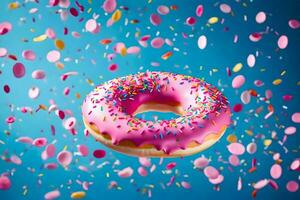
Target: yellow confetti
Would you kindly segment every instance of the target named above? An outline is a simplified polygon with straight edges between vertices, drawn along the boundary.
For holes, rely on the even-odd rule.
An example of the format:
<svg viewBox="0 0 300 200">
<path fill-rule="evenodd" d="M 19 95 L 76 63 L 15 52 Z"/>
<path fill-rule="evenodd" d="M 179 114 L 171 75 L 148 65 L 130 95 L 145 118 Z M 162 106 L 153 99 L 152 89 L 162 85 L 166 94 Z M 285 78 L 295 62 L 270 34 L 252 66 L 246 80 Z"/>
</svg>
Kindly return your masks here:
<svg viewBox="0 0 300 200">
<path fill-rule="evenodd" d="M 112 18 L 113 22 L 115 22 L 119 21 L 122 15 L 122 12 L 118 9 L 112 14 Z"/>
<path fill-rule="evenodd" d="M 253 131 L 249 130 L 245 130 L 245 131 L 249 136 L 253 136 Z"/>
<path fill-rule="evenodd" d="M 120 50 L 120 54 L 123 56 L 125 56 L 127 54 L 127 50 L 126 47 L 124 47 Z"/>
<path fill-rule="evenodd" d="M 83 191 L 76 191 L 78 192 L 74 192 L 71 194 L 71 198 L 74 199 L 80 199 L 85 197 L 86 195 L 87 194 Z"/>
<path fill-rule="evenodd" d="M 90 79 L 86 79 L 86 81 L 89 85 L 94 86 L 94 82 Z"/>
<path fill-rule="evenodd" d="M 233 72 L 239 72 L 242 68 L 243 67 L 242 63 L 237 63 L 233 68 Z"/>
<path fill-rule="evenodd" d="M 65 45 L 63 41 L 58 39 L 57 39 L 53 42 L 55 43 L 55 47 L 60 50 L 63 50 L 65 47 Z"/>
<path fill-rule="evenodd" d="M 277 85 L 281 84 L 282 80 L 281 79 L 277 79 L 272 82 L 274 84 L 272 85 Z"/>
<path fill-rule="evenodd" d="M 12 10 L 19 8 L 20 6 L 19 2 L 16 1 L 16 2 L 9 3 L 8 6 L 9 9 Z"/>
<path fill-rule="evenodd" d="M 92 8 L 89 8 L 87 11 L 87 13 L 90 13 L 92 10 Z"/>
<path fill-rule="evenodd" d="M 217 18 L 219 17 L 211 17 L 208 21 L 209 24 L 213 24 L 217 23 L 219 19 Z"/>
<path fill-rule="evenodd" d="M 36 42 L 41 42 L 47 39 L 47 35 L 45 34 L 39 36 L 34 38 L 33 41 Z"/>
<path fill-rule="evenodd" d="M 272 141 L 271 139 L 265 139 L 263 143 L 264 143 L 264 145 L 268 147 L 269 146 L 271 145 Z"/>
<path fill-rule="evenodd" d="M 227 136 L 227 141 L 231 143 L 233 143 L 237 142 L 237 138 L 236 135 L 232 134 L 231 134 Z"/>
</svg>

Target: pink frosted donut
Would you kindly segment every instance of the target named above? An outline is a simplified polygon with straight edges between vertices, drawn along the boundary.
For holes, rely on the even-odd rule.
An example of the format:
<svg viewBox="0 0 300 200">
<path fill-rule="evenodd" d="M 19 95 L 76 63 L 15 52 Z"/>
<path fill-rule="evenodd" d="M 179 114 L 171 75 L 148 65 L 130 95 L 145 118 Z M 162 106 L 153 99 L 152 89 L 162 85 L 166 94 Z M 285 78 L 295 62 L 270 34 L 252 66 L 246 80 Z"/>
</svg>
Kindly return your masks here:
<svg viewBox="0 0 300 200">
<path fill-rule="evenodd" d="M 230 110 L 227 100 L 220 91 L 213 86 L 199 79 L 188 76 L 164 72 L 145 72 L 114 79 L 96 87 L 86 98 L 83 103 L 82 108 L 83 121 L 87 129 L 97 140 L 110 148 L 126 154 L 137 156 L 160 157 L 173 157 L 191 155 L 201 151 L 209 147 L 219 140 L 230 123 Z M 180 115 L 178 118 L 169 120 L 148 121 L 135 117 L 135 114 L 152 110 L 167 112 L 173 112 Z"/>
</svg>

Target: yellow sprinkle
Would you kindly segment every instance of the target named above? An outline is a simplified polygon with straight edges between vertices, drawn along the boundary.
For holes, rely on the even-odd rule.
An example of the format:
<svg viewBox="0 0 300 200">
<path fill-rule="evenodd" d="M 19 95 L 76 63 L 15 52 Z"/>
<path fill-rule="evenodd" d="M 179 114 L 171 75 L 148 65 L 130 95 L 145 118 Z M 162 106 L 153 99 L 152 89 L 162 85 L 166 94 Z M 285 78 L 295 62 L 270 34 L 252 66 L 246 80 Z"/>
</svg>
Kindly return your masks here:
<svg viewBox="0 0 300 200">
<path fill-rule="evenodd" d="M 217 18 L 219 17 L 211 17 L 208 21 L 209 24 L 213 24 L 217 23 L 219 19 Z"/>
<path fill-rule="evenodd" d="M 108 179 L 110 176 L 110 175 L 107 171 L 106 176 Z"/>
<path fill-rule="evenodd" d="M 277 85 L 281 84 L 282 80 L 281 79 L 277 79 L 272 82 L 274 84 L 272 85 Z"/>
<path fill-rule="evenodd" d="M 66 151 L 68 147 L 66 144 L 63 149 L 63 151 Z"/>
<path fill-rule="evenodd" d="M 57 39 L 53 42 L 55 42 L 55 45 L 57 49 L 62 50 L 64 49 L 65 45 L 63 41 L 58 39 Z"/>
<path fill-rule="evenodd" d="M 122 12 L 118 9 L 113 13 L 112 18 L 113 22 L 115 22 L 119 21 L 122 15 Z"/>
<path fill-rule="evenodd" d="M 8 6 L 9 9 L 12 10 L 19 8 L 20 6 L 19 2 L 16 1 L 16 2 L 9 3 Z"/>
<path fill-rule="evenodd" d="M 233 72 L 239 72 L 242 68 L 243 67 L 242 63 L 237 63 L 233 68 Z"/>
<path fill-rule="evenodd" d="M 232 134 L 231 134 L 227 136 L 227 141 L 231 143 L 233 143 L 237 142 L 237 138 L 236 135 Z"/>
<path fill-rule="evenodd" d="M 123 56 L 125 56 L 127 54 L 127 50 L 126 47 L 124 47 L 120 50 L 120 54 Z"/>
<path fill-rule="evenodd" d="M 41 35 L 32 39 L 34 40 L 32 41 L 37 42 L 41 42 L 47 39 L 47 35 L 46 34 L 42 34 L 44 35 Z"/>
<path fill-rule="evenodd" d="M 76 191 L 78 192 L 74 192 L 71 194 L 71 198 L 74 199 L 80 199 L 85 197 L 86 195 L 87 194 L 83 191 Z"/>
<path fill-rule="evenodd" d="M 87 13 L 90 13 L 92 10 L 92 8 L 89 8 L 87 11 Z"/>
<path fill-rule="evenodd" d="M 270 139 L 265 139 L 263 143 L 264 143 L 265 146 L 270 146 L 272 142 L 272 140 Z"/>
<path fill-rule="evenodd" d="M 245 131 L 249 136 L 253 136 L 253 131 L 249 130 L 245 130 Z"/>
<path fill-rule="evenodd" d="M 39 105 L 39 109 L 44 110 L 44 111 L 48 109 L 47 108 L 45 105 L 41 104 Z"/>
<path fill-rule="evenodd" d="M 90 79 L 86 79 L 87 83 L 92 86 L 94 86 L 94 84 L 92 80 Z"/>
<path fill-rule="evenodd" d="M 160 57 L 164 60 L 166 60 L 173 55 L 173 53 L 169 51 L 170 52 L 167 52 Z"/>
<path fill-rule="evenodd" d="M 41 177 L 45 175 L 41 173 L 42 174 L 38 174 L 39 177 Z"/>
<path fill-rule="evenodd" d="M 286 70 L 283 70 L 280 75 L 282 76 L 286 74 Z"/>
<path fill-rule="evenodd" d="M 218 69 L 214 69 L 216 68 L 212 69 L 213 72 L 218 72 Z"/>
</svg>

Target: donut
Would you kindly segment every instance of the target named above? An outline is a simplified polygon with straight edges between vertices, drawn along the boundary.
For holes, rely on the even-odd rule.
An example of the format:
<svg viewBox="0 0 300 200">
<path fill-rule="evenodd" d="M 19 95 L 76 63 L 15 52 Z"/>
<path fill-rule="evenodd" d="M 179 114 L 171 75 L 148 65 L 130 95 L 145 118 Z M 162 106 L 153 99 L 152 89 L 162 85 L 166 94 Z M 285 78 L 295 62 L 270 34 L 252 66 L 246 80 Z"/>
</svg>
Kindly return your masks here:
<svg viewBox="0 0 300 200">
<path fill-rule="evenodd" d="M 226 129 L 230 124 L 230 118 L 231 114 L 227 99 L 218 89 L 202 80 L 190 76 L 177 74 L 166 72 L 153 72 L 147 71 L 114 79 L 97 86 L 94 90 L 87 95 L 82 105 L 82 111 L 83 121 L 88 132 L 99 142 L 112 149 L 128 155 L 143 157 L 181 157 L 191 155 L 204 150 L 211 146 L 219 140 L 224 133 Z M 178 118 L 167 120 L 160 120 L 152 121 L 146 120 L 136 117 L 136 114 L 151 111 L 172 112 L 179 115 Z"/>
</svg>

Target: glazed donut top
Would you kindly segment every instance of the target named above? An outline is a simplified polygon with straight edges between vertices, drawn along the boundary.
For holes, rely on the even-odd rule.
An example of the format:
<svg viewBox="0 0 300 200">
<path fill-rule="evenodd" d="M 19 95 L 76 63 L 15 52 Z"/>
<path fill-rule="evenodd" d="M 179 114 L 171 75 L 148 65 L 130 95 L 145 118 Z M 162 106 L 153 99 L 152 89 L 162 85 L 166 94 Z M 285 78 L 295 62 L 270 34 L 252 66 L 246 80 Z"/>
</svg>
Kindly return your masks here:
<svg viewBox="0 0 300 200">
<path fill-rule="evenodd" d="M 158 150 L 162 150 L 168 154 L 180 149 L 186 149 L 190 142 L 196 142 L 201 144 L 206 136 L 211 133 L 216 133 L 230 124 L 230 110 L 228 106 L 228 102 L 221 92 L 211 85 L 199 79 L 188 76 L 164 72 L 146 72 L 114 79 L 96 87 L 85 99 L 82 106 L 83 117 L 86 123 L 95 125 L 101 133 L 108 134 L 111 138 L 113 144 L 118 145 L 121 141 L 128 140 L 132 142 L 138 147 L 144 145 L 151 144 Z M 142 105 L 151 102 L 159 104 L 176 105 L 180 105 L 184 112 L 181 116 L 175 119 L 167 120 L 149 121 L 138 118 L 134 116 L 134 112 Z"/>
</svg>

